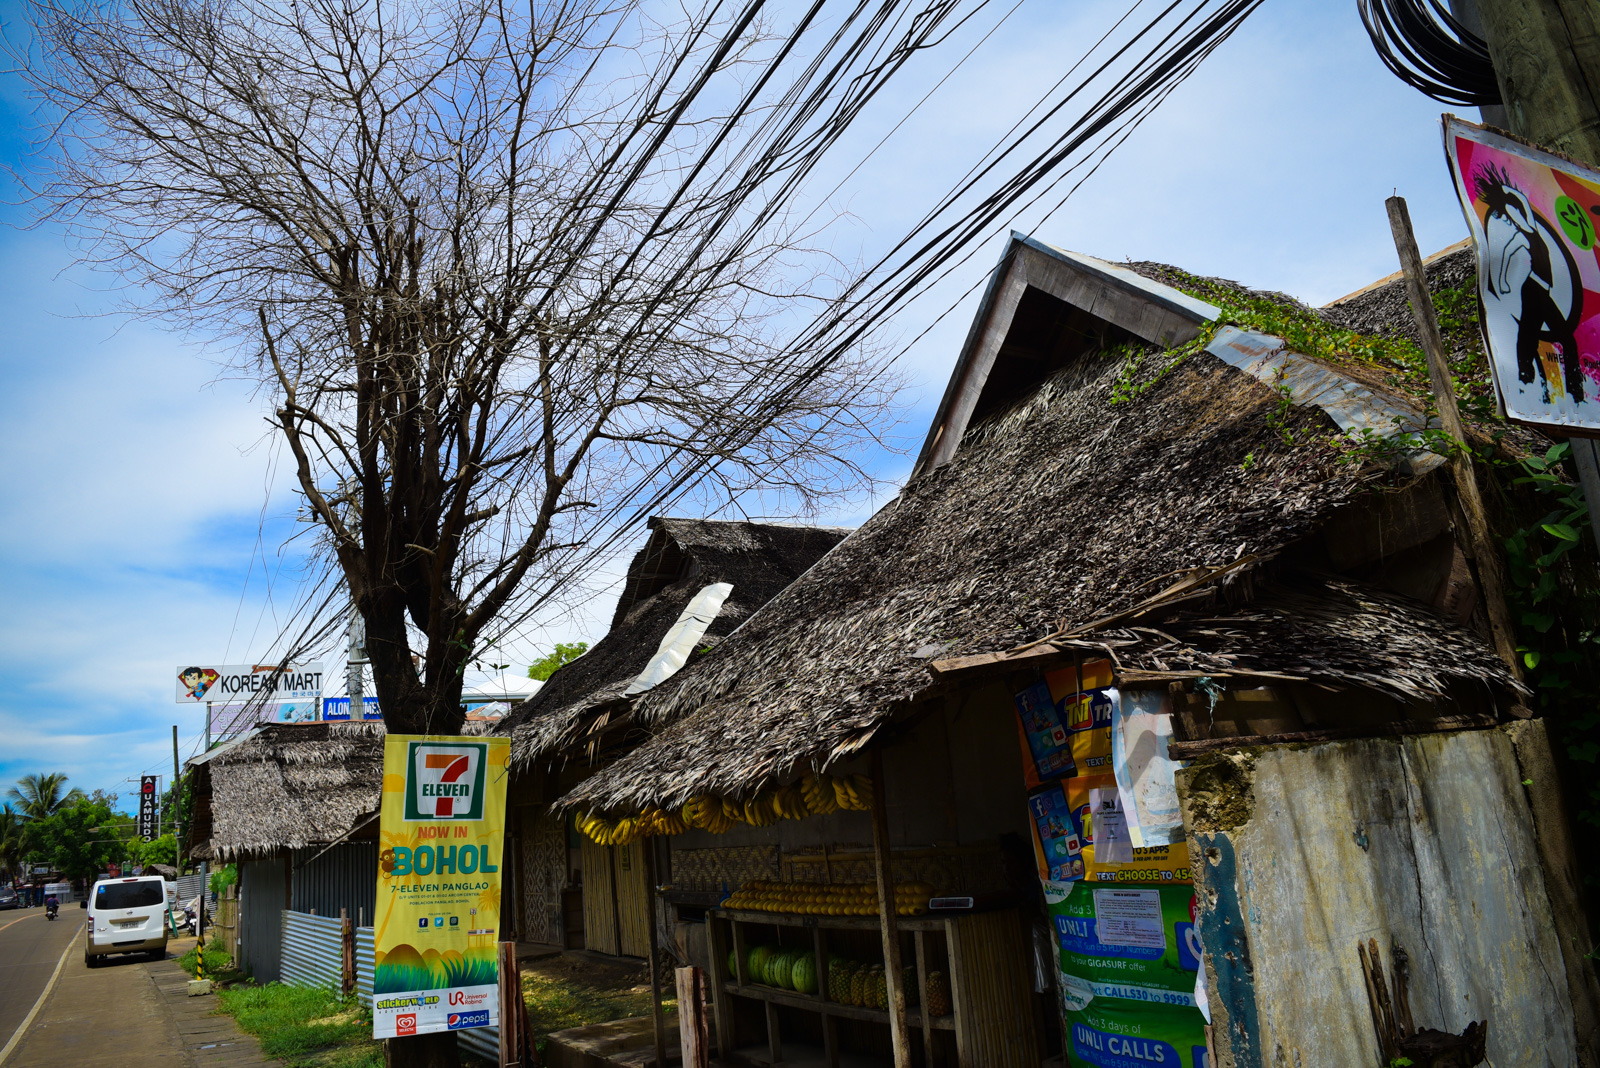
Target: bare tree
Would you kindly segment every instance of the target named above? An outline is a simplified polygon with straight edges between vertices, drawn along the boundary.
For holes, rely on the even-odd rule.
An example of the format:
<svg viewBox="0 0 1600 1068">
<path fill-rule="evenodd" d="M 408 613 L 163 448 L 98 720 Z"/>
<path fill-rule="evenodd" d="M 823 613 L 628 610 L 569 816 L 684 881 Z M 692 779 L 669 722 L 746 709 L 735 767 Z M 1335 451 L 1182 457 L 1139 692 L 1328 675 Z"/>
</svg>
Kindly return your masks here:
<svg viewBox="0 0 1600 1068">
<path fill-rule="evenodd" d="M 137 310 L 232 343 L 238 365 L 273 394 L 273 421 L 294 457 L 300 487 L 363 617 L 384 720 L 396 731 L 459 731 L 462 672 L 489 627 L 550 600 L 630 509 L 707 482 L 726 495 L 765 485 L 805 497 L 851 485 L 861 475 L 845 457 L 886 397 L 881 364 L 859 349 L 801 361 L 782 343 L 804 302 L 828 295 L 831 276 L 783 201 L 784 154 L 806 127 L 784 130 L 796 107 L 764 100 L 759 83 L 789 39 L 767 34 L 751 4 L 720 21 L 698 15 L 663 27 L 631 5 L 572 0 L 513 9 L 491 0 L 141 0 L 82 4 L 34 0 L 35 47 L 22 63 L 53 123 L 40 197 L 87 242 L 92 258 L 134 282 Z"/>
</svg>

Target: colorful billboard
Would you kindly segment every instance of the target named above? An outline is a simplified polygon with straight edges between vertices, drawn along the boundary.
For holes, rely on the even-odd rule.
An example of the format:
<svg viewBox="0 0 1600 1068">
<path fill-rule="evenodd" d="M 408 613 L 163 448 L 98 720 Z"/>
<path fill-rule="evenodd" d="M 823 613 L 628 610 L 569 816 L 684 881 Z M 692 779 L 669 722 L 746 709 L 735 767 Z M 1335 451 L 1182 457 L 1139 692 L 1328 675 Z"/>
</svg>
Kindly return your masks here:
<svg viewBox="0 0 1600 1068">
<path fill-rule="evenodd" d="M 323 669 L 321 662 L 297 665 L 190 665 L 177 668 L 175 674 L 177 683 L 176 700 L 177 704 L 277 702 L 299 701 L 321 697 Z"/>
<path fill-rule="evenodd" d="M 210 711 L 212 737 L 214 742 L 242 734 L 258 724 L 275 723 L 298 723 L 313 722 L 318 719 L 318 698 L 307 698 L 296 701 L 278 702 L 249 702 L 212 706 Z"/>
<path fill-rule="evenodd" d="M 379 1040 L 499 1024 L 497 950 L 509 738 L 391 735 L 386 738 L 380 816 L 380 851 L 374 930 L 373 1034 Z"/>
<path fill-rule="evenodd" d="M 1600 219 L 1600 171 L 1448 115 L 1443 121 L 1446 156 L 1477 254 L 1483 330 L 1497 394 L 1509 420 L 1572 432 L 1600 433 L 1600 245 L 1596 232 Z"/>
</svg>

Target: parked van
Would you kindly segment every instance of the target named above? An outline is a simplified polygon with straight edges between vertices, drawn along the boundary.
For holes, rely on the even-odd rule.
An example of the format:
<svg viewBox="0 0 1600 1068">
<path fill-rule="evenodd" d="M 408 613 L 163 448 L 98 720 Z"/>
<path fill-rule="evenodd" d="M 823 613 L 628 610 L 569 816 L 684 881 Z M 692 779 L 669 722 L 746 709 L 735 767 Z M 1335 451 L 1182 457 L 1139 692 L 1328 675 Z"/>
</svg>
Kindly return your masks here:
<svg viewBox="0 0 1600 1068">
<path fill-rule="evenodd" d="M 158 875 L 98 880 L 94 885 L 89 898 L 84 961 L 90 967 L 97 966 L 102 956 L 115 953 L 146 952 L 161 960 L 165 955 L 170 928 L 166 882 Z"/>
</svg>

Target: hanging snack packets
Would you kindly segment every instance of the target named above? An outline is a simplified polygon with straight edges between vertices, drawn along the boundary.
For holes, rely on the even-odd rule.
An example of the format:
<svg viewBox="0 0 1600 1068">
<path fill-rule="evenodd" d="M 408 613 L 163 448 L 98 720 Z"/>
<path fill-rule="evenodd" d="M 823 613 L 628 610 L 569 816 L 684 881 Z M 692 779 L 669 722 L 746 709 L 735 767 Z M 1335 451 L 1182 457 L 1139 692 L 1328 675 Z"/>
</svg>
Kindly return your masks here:
<svg viewBox="0 0 1600 1068">
<path fill-rule="evenodd" d="M 1045 881 L 1068 882 L 1083 878 L 1085 869 L 1077 827 L 1062 783 L 1051 783 L 1029 795 L 1029 809 L 1032 820 L 1034 850 L 1040 878 Z"/>
<path fill-rule="evenodd" d="M 1015 695 L 1025 758 L 1025 784 L 1030 789 L 1060 778 L 1100 772 L 1110 767 L 1112 722 L 1117 691 L 1109 689 L 1112 677 L 1110 661 L 1095 660 L 1076 668 L 1070 667 L 1047 673 L 1042 680 Z"/>
</svg>

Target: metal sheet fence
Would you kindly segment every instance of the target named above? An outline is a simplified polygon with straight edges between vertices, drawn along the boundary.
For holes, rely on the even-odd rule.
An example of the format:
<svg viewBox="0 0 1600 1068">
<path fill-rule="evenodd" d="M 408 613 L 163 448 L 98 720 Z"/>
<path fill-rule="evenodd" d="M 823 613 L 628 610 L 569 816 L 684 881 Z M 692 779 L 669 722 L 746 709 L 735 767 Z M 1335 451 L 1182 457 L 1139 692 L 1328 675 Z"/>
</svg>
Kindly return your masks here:
<svg viewBox="0 0 1600 1068">
<path fill-rule="evenodd" d="M 337 918 L 319 917 L 287 910 L 283 914 L 283 937 L 280 973 L 282 981 L 290 985 L 339 988 L 341 982 L 342 968 L 341 924 Z"/>
<path fill-rule="evenodd" d="M 290 985 L 339 988 L 342 976 L 342 953 L 339 919 L 284 910 L 282 924 L 281 980 Z M 356 968 L 356 990 L 361 997 L 368 1000 L 372 994 L 374 965 L 374 932 L 372 927 L 358 927 L 355 931 Z M 499 1060 L 498 1028 L 475 1028 L 458 1032 L 462 1050 L 489 1061 Z"/>
</svg>

